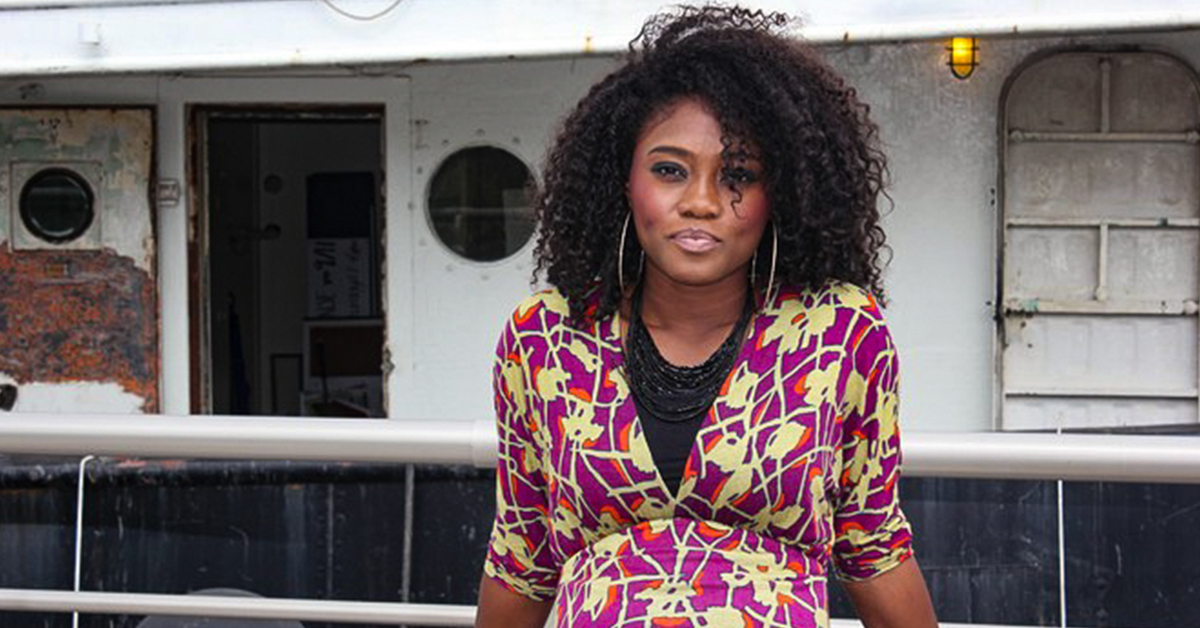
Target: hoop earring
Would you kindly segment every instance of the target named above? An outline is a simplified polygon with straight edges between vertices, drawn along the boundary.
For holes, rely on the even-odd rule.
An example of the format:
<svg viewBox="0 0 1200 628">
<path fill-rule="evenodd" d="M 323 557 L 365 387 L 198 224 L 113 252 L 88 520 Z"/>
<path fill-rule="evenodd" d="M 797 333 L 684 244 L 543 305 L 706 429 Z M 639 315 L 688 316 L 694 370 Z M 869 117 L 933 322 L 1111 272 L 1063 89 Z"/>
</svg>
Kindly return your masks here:
<svg viewBox="0 0 1200 628">
<path fill-rule="evenodd" d="M 618 281 L 621 294 L 625 295 L 624 268 L 624 261 L 625 245 L 629 223 L 632 212 L 631 211 L 626 214 L 621 232 L 618 250 Z M 639 264 L 639 275 L 641 271 L 641 261 Z"/>
<path fill-rule="evenodd" d="M 752 262 L 750 272 L 750 282 L 752 290 L 756 286 L 757 280 L 757 260 L 758 252 L 757 247 L 754 254 L 752 257 Z"/>
<path fill-rule="evenodd" d="M 778 244 L 777 231 L 772 222 L 772 247 L 770 268 L 768 277 L 768 281 L 766 289 L 766 299 L 764 302 L 764 308 L 773 302 L 776 295 L 773 291 L 775 287 L 775 279 Z"/>
</svg>

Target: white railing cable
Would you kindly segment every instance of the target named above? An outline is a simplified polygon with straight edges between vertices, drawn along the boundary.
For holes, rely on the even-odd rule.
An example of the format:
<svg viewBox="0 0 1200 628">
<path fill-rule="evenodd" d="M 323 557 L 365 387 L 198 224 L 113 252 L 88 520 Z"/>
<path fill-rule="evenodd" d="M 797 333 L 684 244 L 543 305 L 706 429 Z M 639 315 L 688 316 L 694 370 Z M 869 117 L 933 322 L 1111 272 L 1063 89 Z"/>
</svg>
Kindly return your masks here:
<svg viewBox="0 0 1200 628">
<path fill-rule="evenodd" d="M 84 519 L 84 510 L 86 490 L 86 468 L 89 462 L 95 460 L 95 456 L 88 454 L 81 459 L 78 466 L 77 501 L 75 533 L 73 584 L 73 589 L 76 593 L 81 591 Z M 72 628 L 79 628 L 79 614 L 75 611 L 72 618 Z"/>
<path fill-rule="evenodd" d="M 314 460 L 495 466 L 496 442 L 492 421 L 300 419 L 296 418 L 136 415 L 47 415 L 7 414 L 0 416 L 0 450 L 9 454 L 39 454 L 278 460 Z M 1028 433 L 951 433 L 907 432 L 904 436 L 904 469 L 907 476 L 1167 483 L 1200 483 L 1200 437 L 1170 436 Z"/>
</svg>

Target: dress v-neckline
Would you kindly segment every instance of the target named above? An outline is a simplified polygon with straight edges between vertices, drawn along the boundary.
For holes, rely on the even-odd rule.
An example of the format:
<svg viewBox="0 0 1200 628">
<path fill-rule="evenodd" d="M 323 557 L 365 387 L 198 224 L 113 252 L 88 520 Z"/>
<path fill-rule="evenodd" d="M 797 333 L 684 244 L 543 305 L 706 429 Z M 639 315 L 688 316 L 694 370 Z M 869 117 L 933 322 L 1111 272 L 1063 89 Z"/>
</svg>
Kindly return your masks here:
<svg viewBox="0 0 1200 628">
<path fill-rule="evenodd" d="M 673 511 L 686 496 L 684 489 L 688 478 L 681 478 L 678 490 L 673 493 L 667 483 L 649 445 L 645 429 L 628 381 L 628 374 L 625 368 L 625 335 L 622 331 L 622 317 L 618 309 L 614 314 L 612 325 L 614 329 L 615 339 L 610 338 L 610 342 L 616 347 L 619 360 L 617 367 L 621 369 L 626 385 L 625 395 L 619 402 L 616 411 L 623 411 L 626 406 L 631 406 L 631 430 L 635 425 L 642 437 L 637 440 L 644 449 L 643 453 L 650 462 L 654 470 L 655 484 L 669 500 L 669 504 Z M 713 409 L 728 395 L 728 388 L 723 383 L 722 388 L 700 419 L 701 423 L 692 439 L 684 465 L 684 473 L 696 463 L 697 453 L 702 447 L 701 434 L 716 421 Z M 751 318 L 747 325 L 747 337 L 743 339 L 737 355 L 726 378 L 730 376 L 749 360 L 756 327 L 763 312 L 757 311 Z M 698 468 L 695 470 L 697 481 L 703 469 Z M 630 452 L 636 456 L 639 452 Z"/>
</svg>

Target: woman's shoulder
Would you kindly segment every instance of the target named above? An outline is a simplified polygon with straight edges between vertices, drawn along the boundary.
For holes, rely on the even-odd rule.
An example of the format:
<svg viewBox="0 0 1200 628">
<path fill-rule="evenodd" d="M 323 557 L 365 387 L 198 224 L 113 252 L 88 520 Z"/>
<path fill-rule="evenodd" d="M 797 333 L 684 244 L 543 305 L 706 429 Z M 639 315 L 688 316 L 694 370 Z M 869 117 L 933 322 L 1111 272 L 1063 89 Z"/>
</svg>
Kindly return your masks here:
<svg viewBox="0 0 1200 628">
<path fill-rule="evenodd" d="M 776 350 L 784 354 L 813 351 L 816 346 L 845 345 L 861 337 L 867 330 L 882 327 L 883 320 L 877 300 L 868 290 L 846 282 L 830 281 L 820 286 L 809 288 L 782 288 L 773 301 L 773 306 L 763 311 L 768 320 L 761 328 L 757 346 L 765 348 L 780 340 Z"/>
<path fill-rule="evenodd" d="M 569 316 L 569 305 L 567 299 L 558 288 L 553 287 L 539 291 L 527 296 L 520 301 L 513 310 L 509 319 L 517 331 L 548 331 L 559 325 L 564 324 Z"/>
<path fill-rule="evenodd" d="M 882 309 L 875 296 L 868 290 L 852 283 L 836 280 L 831 280 L 817 287 L 803 288 L 782 288 L 774 303 L 780 317 L 798 321 L 805 318 L 835 315 L 839 312 L 846 311 L 878 323 L 883 323 Z"/>
</svg>

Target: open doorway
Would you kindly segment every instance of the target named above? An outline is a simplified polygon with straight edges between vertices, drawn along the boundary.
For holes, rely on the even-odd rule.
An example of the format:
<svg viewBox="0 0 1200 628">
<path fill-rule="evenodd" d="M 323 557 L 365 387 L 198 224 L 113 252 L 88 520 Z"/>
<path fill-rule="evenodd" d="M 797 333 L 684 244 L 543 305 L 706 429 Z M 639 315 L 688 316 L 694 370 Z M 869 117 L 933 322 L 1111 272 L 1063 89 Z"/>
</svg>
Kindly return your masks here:
<svg viewBox="0 0 1200 628">
<path fill-rule="evenodd" d="M 383 320 L 381 296 L 383 213 L 382 110 L 272 111 L 199 107 L 195 112 L 198 181 L 197 228 L 193 238 L 193 326 L 193 367 L 200 375 L 193 411 L 237 415 L 330 416 L 383 416 Z"/>
</svg>

